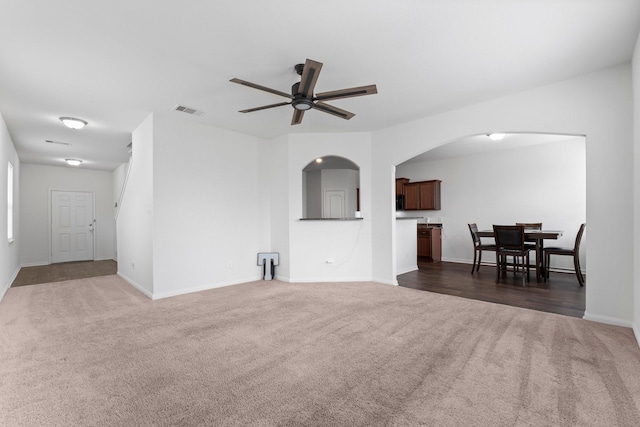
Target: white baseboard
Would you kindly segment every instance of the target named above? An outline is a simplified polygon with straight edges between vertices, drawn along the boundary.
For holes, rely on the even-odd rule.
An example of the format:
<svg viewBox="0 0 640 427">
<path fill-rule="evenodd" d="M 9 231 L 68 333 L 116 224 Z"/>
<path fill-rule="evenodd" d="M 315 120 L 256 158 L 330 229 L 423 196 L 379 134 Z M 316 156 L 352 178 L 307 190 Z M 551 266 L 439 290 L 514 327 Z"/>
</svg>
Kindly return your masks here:
<svg viewBox="0 0 640 427">
<path fill-rule="evenodd" d="M 636 340 L 636 342 L 640 348 L 640 328 L 636 325 L 638 324 L 634 324 L 633 329 Z"/>
<path fill-rule="evenodd" d="M 472 260 L 463 259 L 451 258 L 446 257 L 442 257 L 442 261 L 447 262 L 459 263 L 466 264 L 471 264 L 472 262 Z"/>
<path fill-rule="evenodd" d="M 22 262 L 21 267 L 28 267 L 41 266 L 50 265 L 51 263 L 47 261 L 48 262 L 41 262 L 23 263 Z"/>
<path fill-rule="evenodd" d="M 0 303 L 4 297 L 4 296 L 10 287 L 10 283 L 12 282 L 9 282 L 9 284 L 6 284 L 0 292 Z"/>
<path fill-rule="evenodd" d="M 401 270 L 397 270 L 396 273 L 398 275 L 407 273 L 418 270 L 419 269 L 417 265 L 409 267 L 408 267 Z"/>
<path fill-rule="evenodd" d="M 598 315 L 593 314 L 585 312 L 583 319 L 596 322 L 601 323 L 624 327 L 633 328 L 633 323 L 629 321 L 623 319 L 606 316 Z M 635 337 L 638 337 L 637 333 Z"/>
<path fill-rule="evenodd" d="M 19 272 L 22 267 L 20 266 L 19 265 L 7 282 L 0 291 L 0 300 L 1 302 L 4 297 L 4 296 L 8 290 L 11 286 L 13 282 L 16 278 L 19 273 Z"/>
<path fill-rule="evenodd" d="M 186 294 L 208 290 L 245 283 L 257 281 L 263 278 L 256 276 L 248 278 L 225 282 L 221 282 L 219 283 L 193 287 L 169 292 L 157 293 L 154 292 L 151 298 L 155 300 L 177 296 Z"/>
<path fill-rule="evenodd" d="M 101 261 L 112 260 L 116 262 L 118 261 L 112 257 L 107 257 L 109 256 L 102 258 L 95 258 L 94 261 Z"/>
<path fill-rule="evenodd" d="M 324 277 L 302 278 L 296 278 L 290 281 L 296 283 L 321 283 L 344 282 L 369 282 L 373 281 L 371 277 L 367 276 L 368 277 Z"/>
<path fill-rule="evenodd" d="M 127 282 L 133 287 L 142 293 L 146 296 L 151 299 L 153 299 L 153 297 L 152 293 L 131 279 L 119 272 L 116 274 Z"/>
<path fill-rule="evenodd" d="M 371 280 L 372 281 L 378 283 L 386 284 L 391 285 L 397 286 L 400 284 L 396 281 L 398 280 L 395 278 L 392 280 L 391 281 L 387 279 L 373 277 Z"/>
</svg>

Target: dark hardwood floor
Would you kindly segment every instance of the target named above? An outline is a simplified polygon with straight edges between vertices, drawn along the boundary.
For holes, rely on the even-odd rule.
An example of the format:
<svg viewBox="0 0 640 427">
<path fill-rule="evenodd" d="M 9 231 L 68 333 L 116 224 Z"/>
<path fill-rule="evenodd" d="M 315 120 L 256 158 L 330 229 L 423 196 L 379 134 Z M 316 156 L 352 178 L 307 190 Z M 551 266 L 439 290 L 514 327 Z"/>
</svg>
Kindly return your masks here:
<svg viewBox="0 0 640 427">
<path fill-rule="evenodd" d="M 447 262 L 436 262 L 418 261 L 419 270 L 399 275 L 397 279 L 400 286 L 484 301 L 514 306 L 576 317 L 583 317 L 585 309 L 585 288 L 580 287 L 575 274 L 552 272 L 550 279 L 546 282 L 536 283 L 535 272 L 531 273 L 531 281 L 523 288 L 520 275 L 509 272 L 499 283 L 495 283 L 495 277 L 496 271 L 494 266 L 481 266 L 479 272 L 470 273 L 471 265 Z"/>
<path fill-rule="evenodd" d="M 38 266 L 22 267 L 12 284 L 11 287 L 23 286 L 37 284 L 54 282 L 115 274 L 117 273 L 117 262 L 113 260 L 103 260 L 99 261 L 83 261 L 60 263 Z"/>
</svg>

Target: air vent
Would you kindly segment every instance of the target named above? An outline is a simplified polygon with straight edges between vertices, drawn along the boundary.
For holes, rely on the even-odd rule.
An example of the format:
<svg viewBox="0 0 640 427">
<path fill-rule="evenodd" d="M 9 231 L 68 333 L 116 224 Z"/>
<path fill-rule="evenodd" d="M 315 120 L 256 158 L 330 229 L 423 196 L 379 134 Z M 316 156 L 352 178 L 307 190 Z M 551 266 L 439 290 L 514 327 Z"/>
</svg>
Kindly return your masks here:
<svg viewBox="0 0 640 427">
<path fill-rule="evenodd" d="M 58 141 L 48 140 L 47 140 L 44 142 L 51 144 L 65 145 L 67 146 L 71 145 L 71 143 Z"/>
<path fill-rule="evenodd" d="M 175 105 L 174 110 L 186 113 L 187 114 L 193 115 L 200 116 L 204 114 L 204 112 L 203 112 L 191 107 L 180 105 Z"/>
</svg>

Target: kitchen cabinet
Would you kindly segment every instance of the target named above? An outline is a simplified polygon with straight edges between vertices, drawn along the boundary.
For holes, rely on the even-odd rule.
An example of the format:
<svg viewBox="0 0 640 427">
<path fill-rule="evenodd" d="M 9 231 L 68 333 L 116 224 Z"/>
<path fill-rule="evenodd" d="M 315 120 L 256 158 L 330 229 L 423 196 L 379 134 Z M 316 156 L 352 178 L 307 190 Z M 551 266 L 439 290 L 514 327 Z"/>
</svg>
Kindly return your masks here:
<svg viewBox="0 0 640 427">
<path fill-rule="evenodd" d="M 396 195 L 403 195 L 404 193 L 404 185 L 410 182 L 410 179 L 406 178 L 397 178 L 396 181 Z"/>
<path fill-rule="evenodd" d="M 405 200 L 405 210 L 440 210 L 440 180 L 430 180 L 403 184 Z"/>
<path fill-rule="evenodd" d="M 433 262 L 437 262 L 441 261 L 441 228 L 430 226 L 427 224 L 418 224 L 417 229 L 417 253 L 418 257 L 424 257 Z"/>
</svg>

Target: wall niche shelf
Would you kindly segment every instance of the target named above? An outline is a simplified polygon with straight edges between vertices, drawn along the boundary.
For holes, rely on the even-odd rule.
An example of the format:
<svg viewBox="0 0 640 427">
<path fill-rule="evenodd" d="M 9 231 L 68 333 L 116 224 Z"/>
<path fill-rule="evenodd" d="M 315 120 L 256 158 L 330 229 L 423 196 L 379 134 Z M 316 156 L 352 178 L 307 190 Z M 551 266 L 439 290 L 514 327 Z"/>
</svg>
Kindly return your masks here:
<svg viewBox="0 0 640 427">
<path fill-rule="evenodd" d="M 365 219 L 361 217 L 359 218 L 300 218 L 301 221 L 359 221 Z"/>
</svg>

